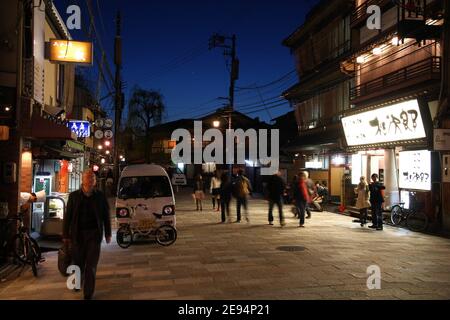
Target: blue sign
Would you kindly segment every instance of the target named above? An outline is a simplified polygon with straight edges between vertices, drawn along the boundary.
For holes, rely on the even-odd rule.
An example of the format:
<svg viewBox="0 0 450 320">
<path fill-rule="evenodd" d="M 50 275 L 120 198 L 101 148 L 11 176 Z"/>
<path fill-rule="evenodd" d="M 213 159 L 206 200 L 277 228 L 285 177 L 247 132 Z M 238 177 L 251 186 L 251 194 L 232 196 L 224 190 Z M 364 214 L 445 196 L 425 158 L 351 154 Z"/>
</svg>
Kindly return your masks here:
<svg viewBox="0 0 450 320">
<path fill-rule="evenodd" d="M 72 132 L 74 132 L 77 136 L 78 137 L 83 138 L 90 137 L 90 127 L 91 125 L 89 121 L 71 120 L 69 120 L 68 125 L 68 126 Z"/>
</svg>

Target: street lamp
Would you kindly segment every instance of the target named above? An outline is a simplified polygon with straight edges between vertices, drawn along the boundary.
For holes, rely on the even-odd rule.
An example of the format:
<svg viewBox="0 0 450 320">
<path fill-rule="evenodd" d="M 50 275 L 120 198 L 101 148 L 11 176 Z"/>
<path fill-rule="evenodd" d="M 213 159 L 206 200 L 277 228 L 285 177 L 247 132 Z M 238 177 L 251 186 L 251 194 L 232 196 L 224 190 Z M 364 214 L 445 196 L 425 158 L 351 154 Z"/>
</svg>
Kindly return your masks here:
<svg viewBox="0 0 450 320">
<path fill-rule="evenodd" d="M 102 158 L 101 160 L 101 164 L 105 164 L 106 161 L 105 158 Z"/>
<path fill-rule="evenodd" d="M 109 142 L 111 141 L 105 141 L 105 146 L 109 147 L 111 143 Z"/>
<path fill-rule="evenodd" d="M 220 126 L 220 121 L 216 120 L 214 122 L 213 120 L 213 125 L 216 129 L 217 128 Z"/>
<path fill-rule="evenodd" d="M 100 150 L 104 149 L 103 148 L 103 146 L 102 145 L 98 145 L 97 149 L 98 148 Z"/>
<path fill-rule="evenodd" d="M 108 155 L 110 154 L 110 151 L 108 150 L 107 149 L 105 153 Z"/>
</svg>

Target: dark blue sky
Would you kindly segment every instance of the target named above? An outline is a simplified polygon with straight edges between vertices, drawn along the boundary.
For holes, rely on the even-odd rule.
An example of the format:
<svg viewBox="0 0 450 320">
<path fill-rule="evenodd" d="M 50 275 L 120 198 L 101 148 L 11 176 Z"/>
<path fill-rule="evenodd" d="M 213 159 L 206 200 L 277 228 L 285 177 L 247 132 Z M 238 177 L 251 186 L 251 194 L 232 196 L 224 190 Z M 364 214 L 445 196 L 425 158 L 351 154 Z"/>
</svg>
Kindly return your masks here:
<svg viewBox="0 0 450 320">
<path fill-rule="evenodd" d="M 113 71 L 112 57 L 113 39 L 115 30 L 114 21 L 116 12 L 120 8 L 122 12 L 123 62 L 123 77 L 126 83 L 126 99 L 133 85 L 138 85 L 144 88 L 160 90 L 164 96 L 167 109 L 166 121 L 187 117 L 199 116 L 221 106 L 225 101 L 212 99 L 228 96 L 229 77 L 222 48 L 208 51 L 208 39 L 215 32 L 237 35 L 237 54 L 240 61 L 240 77 L 236 84 L 241 87 L 263 85 L 277 79 L 294 69 L 294 62 L 289 50 L 281 45 L 282 40 L 303 23 L 305 15 L 317 1 L 313 0 L 244 0 L 239 1 L 233 0 L 194 0 L 190 1 L 172 0 L 159 1 L 129 0 L 91 0 L 95 16 L 97 30 L 103 43 Z M 250 112 L 261 109 L 262 99 L 274 98 L 296 81 L 294 73 L 279 83 L 259 90 L 236 91 L 236 110 L 243 108 L 243 112 Z M 57 5 L 64 20 L 67 18 L 66 9 L 69 4 L 82 4 L 83 32 L 72 32 L 75 39 L 86 39 L 88 13 L 85 6 L 85 0 L 58 0 Z M 267 121 L 290 110 L 287 105 L 249 114 Z M 84 70 L 89 79 L 94 83 L 97 77 L 95 67 Z M 95 52 L 100 58 L 100 51 L 97 45 Z"/>
</svg>

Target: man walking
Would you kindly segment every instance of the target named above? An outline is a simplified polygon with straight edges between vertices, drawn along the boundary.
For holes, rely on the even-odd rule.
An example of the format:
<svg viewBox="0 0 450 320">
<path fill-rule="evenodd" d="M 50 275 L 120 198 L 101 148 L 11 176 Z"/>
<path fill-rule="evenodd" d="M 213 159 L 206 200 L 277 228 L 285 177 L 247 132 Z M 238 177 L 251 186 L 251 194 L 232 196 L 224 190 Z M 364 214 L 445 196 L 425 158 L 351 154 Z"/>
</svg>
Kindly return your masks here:
<svg viewBox="0 0 450 320">
<path fill-rule="evenodd" d="M 91 300 L 95 289 L 96 271 L 100 254 L 101 244 L 104 232 L 106 243 L 111 243 L 111 226 L 109 210 L 109 205 L 103 193 L 94 189 L 96 184 L 96 178 L 95 173 L 91 170 L 85 170 L 82 176 L 82 189 L 70 193 L 66 213 L 64 220 L 63 237 L 65 244 L 72 244 L 73 263 L 79 267 L 83 275 L 83 287 L 84 299 Z"/>
<path fill-rule="evenodd" d="M 306 184 L 307 178 L 305 172 L 300 172 L 298 179 L 298 183 L 293 185 L 293 194 L 298 214 L 299 220 L 299 227 L 303 228 L 305 223 L 305 213 L 307 205 L 309 201 L 309 196 Z"/>
<path fill-rule="evenodd" d="M 240 223 L 241 219 L 241 207 L 243 207 L 245 216 L 247 222 L 249 222 L 248 209 L 248 202 L 247 198 L 249 194 L 250 194 L 252 190 L 250 181 L 243 175 L 243 171 L 244 170 L 240 169 L 234 183 L 234 191 L 236 199 L 237 215 L 237 223 Z"/>
<path fill-rule="evenodd" d="M 273 208 L 275 204 L 278 208 L 280 225 L 283 227 L 285 224 L 282 208 L 282 197 L 284 192 L 285 186 L 284 182 L 280 175 L 282 174 L 278 171 L 277 173 L 271 176 L 268 182 L 268 186 L 267 186 L 269 206 L 268 219 L 270 225 L 273 225 L 273 219 L 274 221 L 273 212 Z"/>
<path fill-rule="evenodd" d="M 372 225 L 368 227 L 379 231 L 383 230 L 383 215 L 382 217 L 383 212 L 382 205 L 383 207 L 384 199 L 383 190 L 385 190 L 385 186 L 378 181 L 378 175 L 373 173 L 371 177 L 372 181 L 369 186 L 370 194 L 370 199 L 372 215 Z"/>
</svg>

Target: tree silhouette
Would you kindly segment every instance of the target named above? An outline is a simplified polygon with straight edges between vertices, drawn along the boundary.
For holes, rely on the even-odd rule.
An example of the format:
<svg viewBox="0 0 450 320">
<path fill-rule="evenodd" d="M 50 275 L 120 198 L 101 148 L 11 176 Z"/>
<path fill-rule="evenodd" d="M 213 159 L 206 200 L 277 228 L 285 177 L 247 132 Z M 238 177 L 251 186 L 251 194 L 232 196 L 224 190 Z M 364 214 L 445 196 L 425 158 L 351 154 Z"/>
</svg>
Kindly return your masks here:
<svg viewBox="0 0 450 320">
<path fill-rule="evenodd" d="M 153 90 L 148 90 L 135 86 L 133 89 L 129 103 L 127 125 L 136 137 L 143 138 L 144 142 L 144 153 L 146 162 L 149 163 L 151 154 L 152 142 L 150 131 L 151 127 L 161 123 L 162 117 L 165 110 L 165 106 L 162 95 L 160 92 Z"/>
</svg>

